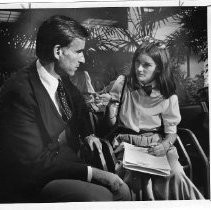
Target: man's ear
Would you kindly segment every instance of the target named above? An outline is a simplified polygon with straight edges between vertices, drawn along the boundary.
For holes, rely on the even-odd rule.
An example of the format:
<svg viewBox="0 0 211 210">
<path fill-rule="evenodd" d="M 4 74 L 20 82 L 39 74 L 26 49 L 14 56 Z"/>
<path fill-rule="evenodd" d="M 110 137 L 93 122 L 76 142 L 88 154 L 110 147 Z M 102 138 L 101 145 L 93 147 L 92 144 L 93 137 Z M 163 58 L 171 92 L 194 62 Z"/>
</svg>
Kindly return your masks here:
<svg viewBox="0 0 211 210">
<path fill-rule="evenodd" d="M 61 54 L 61 46 L 59 45 L 55 45 L 53 49 L 53 51 L 55 59 L 57 59 L 58 60 Z"/>
</svg>

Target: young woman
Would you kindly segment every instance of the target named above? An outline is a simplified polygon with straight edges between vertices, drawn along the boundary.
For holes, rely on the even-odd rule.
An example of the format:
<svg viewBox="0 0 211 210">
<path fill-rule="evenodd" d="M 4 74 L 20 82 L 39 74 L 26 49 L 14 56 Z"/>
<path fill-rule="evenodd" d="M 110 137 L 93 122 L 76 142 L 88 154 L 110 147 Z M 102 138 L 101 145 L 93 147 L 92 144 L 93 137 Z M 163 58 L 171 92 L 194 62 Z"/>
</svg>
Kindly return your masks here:
<svg viewBox="0 0 211 210">
<path fill-rule="evenodd" d="M 181 119 L 178 102 L 178 98 L 175 92 L 176 89 L 172 73 L 169 66 L 169 56 L 165 44 L 160 41 L 151 38 L 144 41 L 141 45 L 135 52 L 133 57 L 131 70 L 128 76 L 119 76 L 115 82 L 110 92 L 111 101 L 120 101 L 121 97 L 121 107 L 119 113 L 118 124 L 119 122 L 118 131 L 119 134 L 116 138 L 115 146 L 119 144 L 123 141 L 131 142 L 136 145 L 149 147 L 148 152 L 155 156 L 167 156 L 171 169 L 171 174 L 166 177 L 151 175 L 140 173 L 136 178 L 141 179 L 145 185 L 144 187 L 146 192 L 145 199 L 149 200 L 202 199 L 204 198 L 194 185 L 185 174 L 182 167 L 179 162 L 176 147 L 173 146 L 177 136 L 177 126 Z"/>
</svg>

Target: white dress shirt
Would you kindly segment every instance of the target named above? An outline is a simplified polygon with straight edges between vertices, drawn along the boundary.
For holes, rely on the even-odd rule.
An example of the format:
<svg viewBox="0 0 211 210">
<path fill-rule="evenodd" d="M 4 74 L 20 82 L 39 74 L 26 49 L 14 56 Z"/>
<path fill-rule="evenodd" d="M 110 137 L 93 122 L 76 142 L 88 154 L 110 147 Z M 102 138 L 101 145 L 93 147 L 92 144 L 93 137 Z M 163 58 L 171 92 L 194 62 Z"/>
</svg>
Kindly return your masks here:
<svg viewBox="0 0 211 210">
<path fill-rule="evenodd" d="M 57 91 L 58 83 L 58 79 L 51 75 L 41 64 L 39 60 L 37 60 L 36 65 L 39 77 L 43 85 L 47 91 L 57 110 L 60 115 L 61 115 L 61 113 L 59 107 L 59 103 L 57 97 Z M 88 176 L 87 178 L 88 182 L 91 182 L 92 176 L 92 169 L 89 165 L 88 167 Z M 64 136 L 66 135 L 61 135 Z"/>
</svg>

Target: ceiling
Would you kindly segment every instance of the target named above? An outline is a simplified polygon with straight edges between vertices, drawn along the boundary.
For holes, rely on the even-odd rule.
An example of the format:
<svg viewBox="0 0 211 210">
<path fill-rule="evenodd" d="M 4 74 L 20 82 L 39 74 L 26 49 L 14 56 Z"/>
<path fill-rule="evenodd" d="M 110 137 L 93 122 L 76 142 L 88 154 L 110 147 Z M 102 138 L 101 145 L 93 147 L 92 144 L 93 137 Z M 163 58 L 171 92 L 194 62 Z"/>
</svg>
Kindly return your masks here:
<svg viewBox="0 0 211 210">
<path fill-rule="evenodd" d="M 8 22 L 13 23 L 11 22 L 16 22 L 21 14 L 21 12 L 17 11 L 16 11 L 0 10 L 0 22 Z"/>
<path fill-rule="evenodd" d="M 84 25 L 89 27 L 98 25 L 103 26 L 111 26 L 115 27 L 128 28 L 127 13 L 127 7 L 121 8 L 117 8 L 81 8 L 49 9 L 30 9 L 8 10 L 0 10 L 0 23 L 9 24 L 14 26 L 16 32 L 20 32 L 26 34 L 31 34 L 37 28 L 38 28 L 41 23 L 48 18 L 53 15 L 62 15 L 69 16 L 73 18 Z"/>
</svg>

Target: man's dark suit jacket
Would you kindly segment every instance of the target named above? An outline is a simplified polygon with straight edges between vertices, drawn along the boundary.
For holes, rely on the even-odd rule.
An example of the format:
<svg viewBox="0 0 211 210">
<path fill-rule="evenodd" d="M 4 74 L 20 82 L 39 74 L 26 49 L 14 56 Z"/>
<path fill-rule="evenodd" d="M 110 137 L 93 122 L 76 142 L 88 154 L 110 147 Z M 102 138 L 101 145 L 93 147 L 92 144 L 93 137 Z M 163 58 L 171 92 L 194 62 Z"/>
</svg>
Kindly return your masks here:
<svg viewBox="0 0 211 210">
<path fill-rule="evenodd" d="M 35 63 L 31 66 L 16 73 L 16 75 L 6 82 L 0 93 L 0 154 L 0 161 L 1 181 L 8 190 L 28 192 L 38 191 L 48 182 L 55 179 L 70 179 L 87 180 L 87 167 L 75 154 L 79 146 L 78 134 L 83 138 L 92 133 L 87 109 L 82 97 L 76 87 L 70 82 L 68 78 L 62 78 L 71 106 L 73 113 L 72 120 L 67 124 L 63 121 L 51 99 L 41 82 L 37 72 Z M 67 127 L 68 145 L 59 145 L 58 140 L 59 135 L 64 129 Z"/>
</svg>

